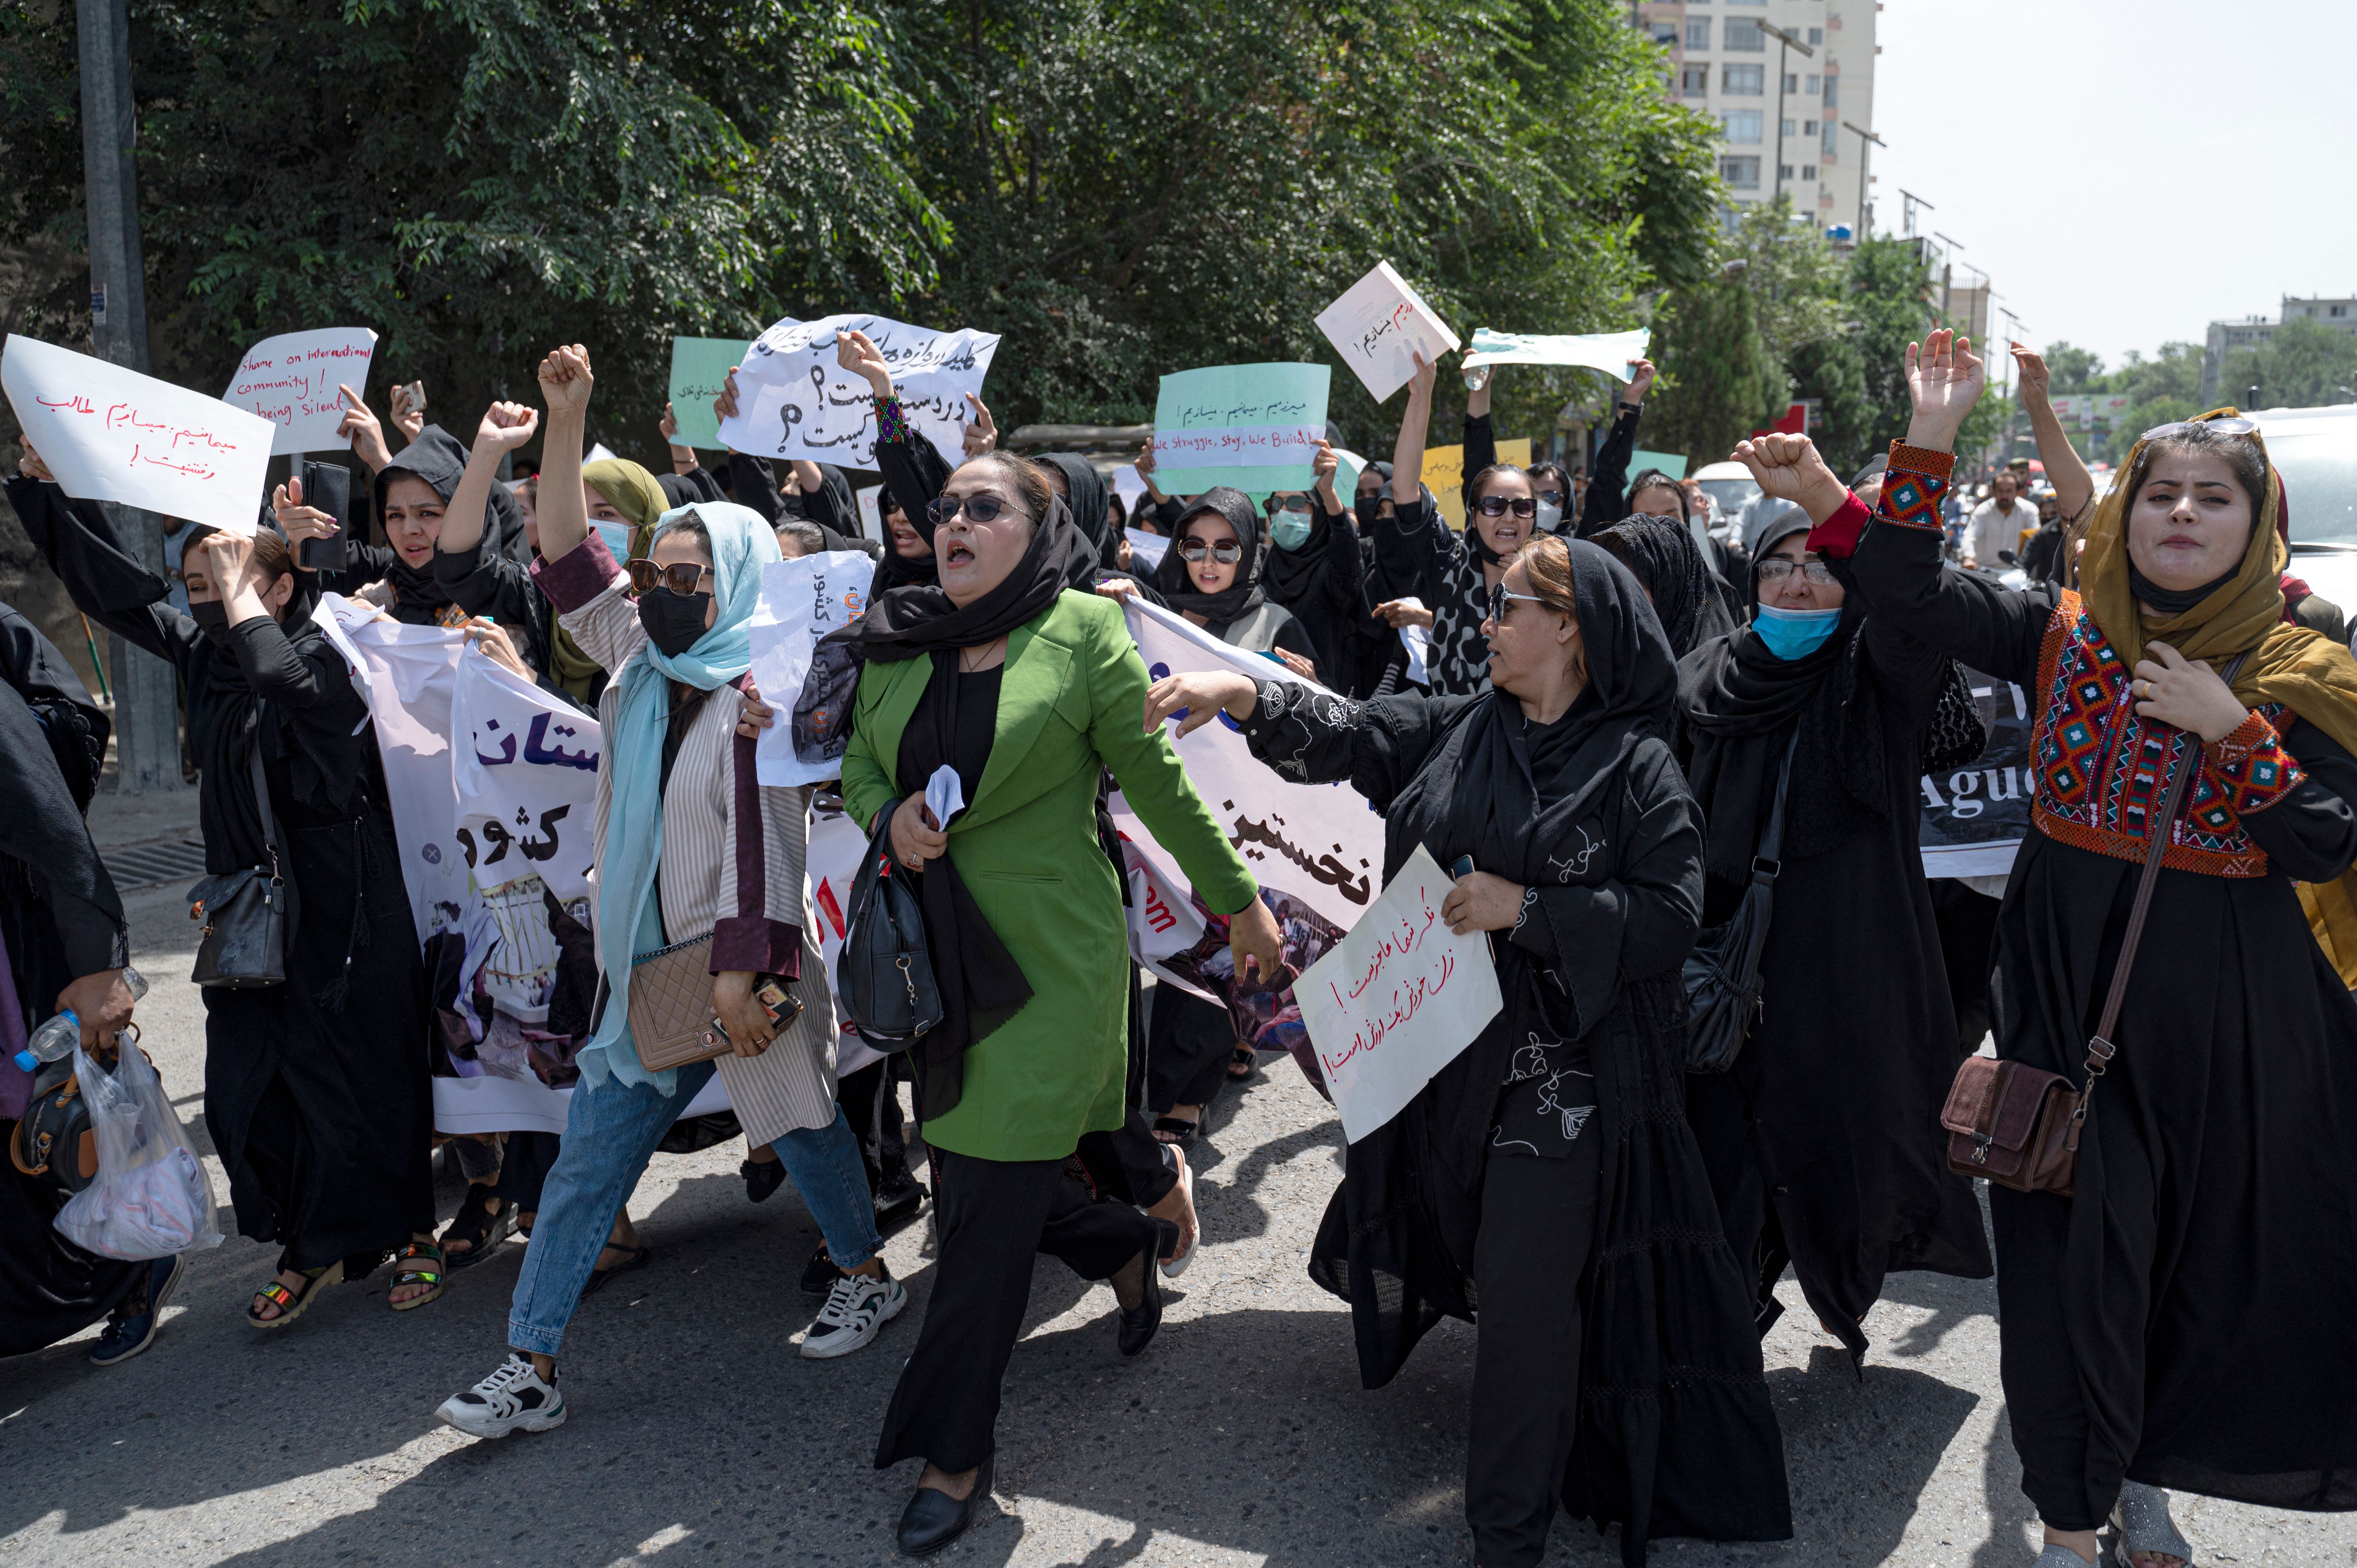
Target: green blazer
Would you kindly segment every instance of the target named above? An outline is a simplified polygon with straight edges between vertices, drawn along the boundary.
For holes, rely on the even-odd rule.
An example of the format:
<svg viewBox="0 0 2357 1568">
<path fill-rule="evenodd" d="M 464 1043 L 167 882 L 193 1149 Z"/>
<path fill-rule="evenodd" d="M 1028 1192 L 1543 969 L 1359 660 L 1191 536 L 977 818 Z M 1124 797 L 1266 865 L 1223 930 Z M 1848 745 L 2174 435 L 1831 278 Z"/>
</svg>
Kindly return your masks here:
<svg viewBox="0 0 2357 1568">
<path fill-rule="evenodd" d="M 1125 1119 L 1128 942 L 1120 881 L 1098 841 L 1093 801 L 1101 770 L 1111 770 L 1130 806 L 1176 859 L 1212 911 L 1233 914 L 1257 896 L 1256 882 L 1189 780 L 1164 732 L 1142 728 L 1147 674 L 1114 600 L 1067 589 L 1047 611 L 1009 635 L 991 753 L 974 798 L 949 827 L 949 853 L 977 904 L 1022 969 L 1033 996 L 1010 1020 L 966 1051 L 961 1102 L 922 1128 L 927 1143 L 972 1156 L 1005 1161 L 1063 1159 L 1085 1132 L 1117 1128 Z M 899 743 L 931 675 L 931 660 L 867 663 L 856 692 L 853 734 L 842 764 L 845 798 L 855 821 L 866 823 L 903 793 L 896 781 Z"/>
</svg>

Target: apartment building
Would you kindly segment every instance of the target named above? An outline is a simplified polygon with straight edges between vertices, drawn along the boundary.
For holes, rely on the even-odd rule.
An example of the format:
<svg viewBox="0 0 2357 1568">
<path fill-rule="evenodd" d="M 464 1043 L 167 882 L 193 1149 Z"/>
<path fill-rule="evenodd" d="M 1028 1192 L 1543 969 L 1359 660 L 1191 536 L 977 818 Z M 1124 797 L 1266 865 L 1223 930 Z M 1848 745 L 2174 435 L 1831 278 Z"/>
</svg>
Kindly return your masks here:
<svg viewBox="0 0 2357 1568">
<path fill-rule="evenodd" d="M 2212 321 L 2207 329 L 2201 399 L 2207 405 L 2240 396 L 2240 388 L 2222 395 L 2219 384 L 2224 358 L 2233 349 L 2261 346 L 2268 341 L 2282 323 L 2307 318 L 2336 331 L 2357 333 L 2357 298 L 2300 297 L 2284 295 L 2279 317 L 2272 321 L 2263 317 L 2252 317 L 2241 321 Z"/>
<path fill-rule="evenodd" d="M 1814 211 L 1823 229 L 1865 233 L 1873 223 L 1871 148 L 1844 123 L 1872 130 L 1878 0 L 1631 0 L 1631 20 L 1668 49 L 1670 94 L 1717 121 L 1721 128 L 1719 167 L 1732 202 L 1768 201 L 1781 190 L 1800 211 Z M 1783 43 L 1762 25 L 1787 34 L 1811 52 Z"/>
</svg>

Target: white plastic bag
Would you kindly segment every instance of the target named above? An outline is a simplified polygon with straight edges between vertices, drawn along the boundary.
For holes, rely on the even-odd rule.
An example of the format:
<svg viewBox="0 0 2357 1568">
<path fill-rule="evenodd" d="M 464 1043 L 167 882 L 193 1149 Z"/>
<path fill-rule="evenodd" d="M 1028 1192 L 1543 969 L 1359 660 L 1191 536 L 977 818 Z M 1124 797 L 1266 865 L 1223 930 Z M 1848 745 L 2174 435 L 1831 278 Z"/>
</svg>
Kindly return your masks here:
<svg viewBox="0 0 2357 1568">
<path fill-rule="evenodd" d="M 135 1037 L 122 1041 L 117 1071 L 108 1075 L 77 1047 L 74 1068 L 91 1118 L 99 1168 L 91 1185 L 71 1197 L 56 1217 L 56 1228 L 90 1252 L 124 1261 L 150 1260 L 221 1242 L 211 1179 Z"/>
</svg>

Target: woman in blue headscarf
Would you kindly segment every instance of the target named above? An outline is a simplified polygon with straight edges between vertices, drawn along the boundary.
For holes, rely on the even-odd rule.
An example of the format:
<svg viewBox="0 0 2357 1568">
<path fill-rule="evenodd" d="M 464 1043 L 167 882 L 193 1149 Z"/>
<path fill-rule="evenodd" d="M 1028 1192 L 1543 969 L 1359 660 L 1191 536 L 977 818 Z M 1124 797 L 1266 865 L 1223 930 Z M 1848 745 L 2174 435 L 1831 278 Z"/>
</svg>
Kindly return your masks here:
<svg viewBox="0 0 2357 1568">
<path fill-rule="evenodd" d="M 813 1214 L 841 1274 L 801 1346 L 805 1358 L 836 1357 L 860 1348 L 906 1305 L 906 1291 L 885 1272 L 859 1146 L 835 1101 L 834 1020 L 803 892 L 809 789 L 760 786 L 751 742 L 736 736 L 750 661 L 749 631 L 764 563 L 780 559 L 774 532 L 759 512 L 730 503 L 701 503 L 662 513 L 646 556 L 619 566 L 587 524 L 577 474 L 591 376 L 586 350 L 577 346 L 554 351 L 539 369 L 547 418 L 536 579 L 581 649 L 611 674 L 598 708 L 603 732 L 596 817 L 599 998 L 557 1162 L 549 1174 L 509 1322 L 510 1356 L 488 1378 L 439 1407 L 444 1422 L 479 1437 L 549 1429 L 565 1417 L 554 1362 L 579 1296 L 617 1270 L 643 1266 L 649 1251 L 608 1232 L 663 1133 L 716 1069 L 750 1142 L 775 1148 Z M 632 964 L 655 952 L 708 940 L 712 1013 L 726 1032 L 735 1054 L 655 1072 L 642 1063 L 629 1024 Z M 772 981 L 786 993 L 783 1006 L 765 1008 L 758 994 Z"/>
</svg>

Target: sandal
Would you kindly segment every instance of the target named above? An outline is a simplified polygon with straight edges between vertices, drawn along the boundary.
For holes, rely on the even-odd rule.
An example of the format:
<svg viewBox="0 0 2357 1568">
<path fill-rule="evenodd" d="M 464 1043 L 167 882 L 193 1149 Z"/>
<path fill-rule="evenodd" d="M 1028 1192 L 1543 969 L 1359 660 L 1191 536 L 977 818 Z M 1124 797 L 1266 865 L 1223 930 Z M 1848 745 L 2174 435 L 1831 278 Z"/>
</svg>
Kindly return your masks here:
<svg viewBox="0 0 2357 1568">
<path fill-rule="evenodd" d="M 2176 1557 L 2185 1568 L 2194 1568 L 2194 1549 L 2172 1521 L 2167 1490 L 2125 1480 L 2110 1520 L 2117 1535 L 2115 1552 L 2119 1568 L 2143 1568 L 2135 1560 L 2140 1553 Z"/>
<path fill-rule="evenodd" d="M 1257 1053 L 1252 1046 L 1240 1041 L 1235 1044 L 1227 1070 L 1227 1078 L 1233 1082 L 1242 1082 L 1249 1079 L 1257 1069 Z"/>
<path fill-rule="evenodd" d="M 581 1295 L 583 1299 L 604 1286 L 614 1275 L 645 1267 L 651 1260 L 651 1248 L 644 1246 L 629 1246 L 609 1241 L 603 1250 L 630 1254 L 624 1261 L 605 1268 L 594 1268 L 591 1277 L 582 1289 Z"/>
<path fill-rule="evenodd" d="M 397 1266 L 389 1285 L 389 1305 L 393 1311 L 402 1312 L 423 1306 L 438 1298 L 447 1287 L 447 1270 L 449 1266 L 438 1243 L 413 1241 L 403 1247 L 395 1258 L 396 1266 L 415 1260 L 430 1260 L 433 1266 L 425 1268 Z M 390 1291 L 421 1283 L 432 1286 L 426 1293 L 396 1302 L 390 1300 Z"/>
<path fill-rule="evenodd" d="M 342 1282 L 345 1265 L 339 1261 L 313 1269 L 299 1271 L 307 1282 L 299 1294 L 291 1291 L 275 1278 L 255 1294 L 258 1301 L 265 1301 L 278 1308 L 278 1316 L 265 1318 L 258 1315 L 253 1305 L 250 1305 L 245 1317 L 251 1326 L 267 1331 L 285 1327 L 300 1316 L 321 1289 Z"/>
<path fill-rule="evenodd" d="M 1154 1121 L 1152 1130 L 1158 1141 L 1174 1144 L 1183 1151 L 1191 1152 L 1200 1128 L 1200 1121 L 1193 1121 L 1161 1115 Z M 1165 1138 L 1164 1133 L 1173 1134 Z"/>
<path fill-rule="evenodd" d="M 487 1259 L 503 1240 L 515 1232 L 517 1221 L 514 1206 L 504 1202 L 497 1214 L 488 1211 L 484 1200 L 497 1196 L 490 1184 L 470 1184 L 458 1211 L 438 1239 L 453 1272 L 466 1269 Z M 464 1243 L 463 1250 L 452 1250 L 452 1243 Z"/>
</svg>

